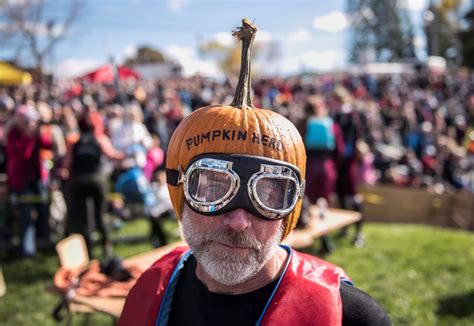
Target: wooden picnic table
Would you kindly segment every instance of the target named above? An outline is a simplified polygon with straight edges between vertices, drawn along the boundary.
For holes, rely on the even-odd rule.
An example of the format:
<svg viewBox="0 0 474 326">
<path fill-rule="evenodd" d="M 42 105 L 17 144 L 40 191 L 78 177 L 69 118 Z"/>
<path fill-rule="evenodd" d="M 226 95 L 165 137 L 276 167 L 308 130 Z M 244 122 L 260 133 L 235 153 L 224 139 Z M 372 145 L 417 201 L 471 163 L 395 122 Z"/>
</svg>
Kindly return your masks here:
<svg viewBox="0 0 474 326">
<path fill-rule="evenodd" d="M 310 207 L 311 218 L 306 228 L 295 230 L 282 242 L 296 248 L 300 248 L 310 246 L 316 238 L 330 233 L 341 228 L 352 224 L 361 219 L 361 214 L 357 212 L 331 208 L 327 209 L 324 219 L 320 219 L 318 215 L 317 207 Z M 71 313 L 93 313 L 98 312 L 107 314 L 115 318 L 119 318 L 125 302 L 125 298 L 110 298 L 96 297 L 76 296 L 71 301 L 69 305 L 69 309 Z M 182 246 L 186 245 L 184 241 L 179 241 L 129 258 L 124 260 L 124 263 L 131 263 L 150 266 L 157 260 L 178 246 Z"/>
</svg>

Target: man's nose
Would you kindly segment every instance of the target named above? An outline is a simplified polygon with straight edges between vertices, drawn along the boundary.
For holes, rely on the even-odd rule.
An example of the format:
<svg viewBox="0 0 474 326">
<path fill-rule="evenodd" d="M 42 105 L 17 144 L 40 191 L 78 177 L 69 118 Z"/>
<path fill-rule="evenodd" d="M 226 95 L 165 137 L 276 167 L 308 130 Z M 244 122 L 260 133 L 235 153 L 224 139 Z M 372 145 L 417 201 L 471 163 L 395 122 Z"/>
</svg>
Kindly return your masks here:
<svg viewBox="0 0 474 326">
<path fill-rule="evenodd" d="M 233 230 L 238 232 L 243 231 L 247 229 L 252 225 L 251 221 L 251 217 L 249 213 L 243 209 L 241 208 L 240 208 L 225 214 L 224 219 L 223 221 L 224 225 L 228 226 L 233 229 Z"/>
</svg>

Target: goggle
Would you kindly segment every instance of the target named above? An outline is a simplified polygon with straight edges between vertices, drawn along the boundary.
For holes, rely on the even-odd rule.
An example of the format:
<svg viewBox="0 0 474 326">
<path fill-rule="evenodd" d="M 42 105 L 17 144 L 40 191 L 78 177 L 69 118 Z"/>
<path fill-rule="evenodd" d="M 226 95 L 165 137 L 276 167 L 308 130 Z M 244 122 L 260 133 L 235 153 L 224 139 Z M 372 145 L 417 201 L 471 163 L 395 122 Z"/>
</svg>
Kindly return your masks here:
<svg viewBox="0 0 474 326">
<path fill-rule="evenodd" d="M 206 154 L 194 158 L 185 172 L 181 170 L 167 170 L 167 182 L 172 185 L 183 184 L 185 199 L 189 207 L 196 212 L 208 216 L 220 215 L 238 208 L 243 208 L 259 218 L 274 220 L 286 217 L 294 208 L 297 202 L 304 194 L 304 186 L 299 169 L 288 163 L 272 159 L 247 155 L 227 154 Z"/>
</svg>

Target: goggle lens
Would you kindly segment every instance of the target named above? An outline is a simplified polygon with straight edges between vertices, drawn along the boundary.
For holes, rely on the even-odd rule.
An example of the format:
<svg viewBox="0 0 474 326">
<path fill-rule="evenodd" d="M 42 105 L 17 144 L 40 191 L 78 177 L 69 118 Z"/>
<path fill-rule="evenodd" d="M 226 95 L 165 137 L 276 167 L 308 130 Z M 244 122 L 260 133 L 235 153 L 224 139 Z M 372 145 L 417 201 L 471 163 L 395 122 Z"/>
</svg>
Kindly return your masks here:
<svg viewBox="0 0 474 326">
<path fill-rule="evenodd" d="M 194 211 L 209 216 L 220 215 L 239 208 L 243 208 L 258 217 L 271 220 L 280 219 L 289 215 L 304 192 L 304 181 L 302 184 L 299 169 L 285 162 L 272 159 L 239 154 L 206 154 L 205 158 L 197 156 L 184 173 L 180 166 L 177 170 L 167 170 L 168 183 L 172 185 L 183 183 L 184 195 L 187 203 Z"/>
<path fill-rule="evenodd" d="M 193 171 L 189 177 L 188 191 L 193 200 L 203 203 L 212 203 L 223 199 L 228 193 L 232 185 L 232 180 L 229 174 L 224 172 L 200 168 Z"/>
<path fill-rule="evenodd" d="M 296 200 L 297 196 L 297 186 L 293 180 L 281 178 L 275 178 L 265 177 L 258 179 L 255 183 L 256 195 L 263 205 L 267 207 L 272 209 L 283 210 L 288 208 L 292 206 Z"/>
</svg>

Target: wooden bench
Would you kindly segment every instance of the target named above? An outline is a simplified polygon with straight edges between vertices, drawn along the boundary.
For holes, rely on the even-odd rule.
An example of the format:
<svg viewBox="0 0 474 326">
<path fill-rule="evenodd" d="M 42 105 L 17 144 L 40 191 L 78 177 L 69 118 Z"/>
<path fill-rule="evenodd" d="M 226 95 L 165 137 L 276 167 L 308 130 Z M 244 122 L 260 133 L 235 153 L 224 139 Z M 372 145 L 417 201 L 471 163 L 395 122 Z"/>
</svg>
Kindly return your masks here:
<svg viewBox="0 0 474 326">
<path fill-rule="evenodd" d="M 429 192 L 425 189 L 419 189 L 382 184 L 371 186 L 362 186 L 360 190 L 364 197 L 364 213 L 366 220 L 371 221 L 397 223 L 407 223 L 424 224 L 445 227 L 457 228 L 468 231 L 474 231 L 474 195 L 467 192 L 447 192 L 440 194 Z"/>
<path fill-rule="evenodd" d="M 321 220 L 318 216 L 317 207 L 311 207 L 310 210 L 311 217 L 307 227 L 304 229 L 295 230 L 282 242 L 296 248 L 300 248 L 310 246 L 316 238 L 326 235 L 338 229 L 352 224 L 361 219 L 361 214 L 357 212 L 331 208 L 327 210 L 325 218 Z M 69 304 L 69 311 L 72 313 L 91 313 L 98 312 L 107 314 L 115 318 L 119 317 L 124 306 L 125 298 L 107 298 L 95 297 L 75 296 Z M 126 259 L 125 262 L 151 266 L 157 260 L 178 246 L 182 246 L 187 245 L 182 240 Z"/>
<path fill-rule="evenodd" d="M 323 236 L 342 228 L 350 225 L 360 220 L 362 216 L 359 212 L 330 208 L 328 210 L 325 217 L 322 220 L 318 215 L 318 208 L 315 206 L 311 206 L 310 211 L 311 217 L 307 227 L 303 229 L 295 229 L 283 242 L 295 248 L 304 248 L 312 245 L 315 239 Z"/>
</svg>

